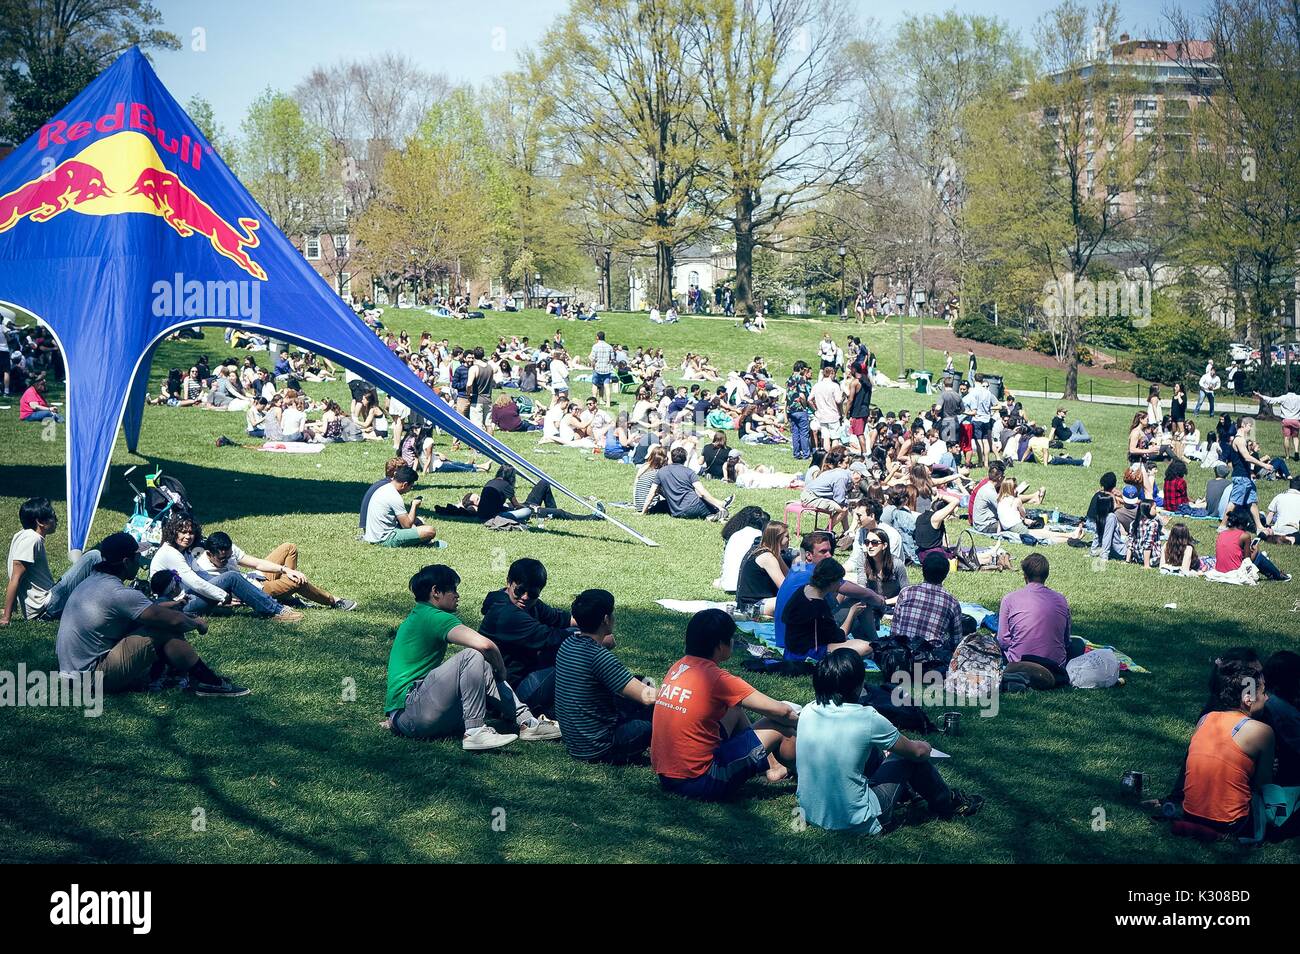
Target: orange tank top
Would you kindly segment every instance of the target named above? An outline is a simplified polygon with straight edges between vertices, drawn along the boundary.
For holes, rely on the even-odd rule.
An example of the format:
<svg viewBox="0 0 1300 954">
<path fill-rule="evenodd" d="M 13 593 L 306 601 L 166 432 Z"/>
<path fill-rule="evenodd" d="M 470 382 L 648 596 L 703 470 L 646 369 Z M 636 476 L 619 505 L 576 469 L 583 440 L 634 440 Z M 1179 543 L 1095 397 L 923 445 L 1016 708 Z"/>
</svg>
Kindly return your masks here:
<svg viewBox="0 0 1300 954">
<path fill-rule="evenodd" d="M 1187 754 L 1184 811 L 1216 822 L 1231 823 L 1249 815 L 1255 762 L 1234 741 L 1235 734 L 1251 718 L 1233 710 L 1208 713 L 1202 720 L 1192 738 Z"/>
</svg>

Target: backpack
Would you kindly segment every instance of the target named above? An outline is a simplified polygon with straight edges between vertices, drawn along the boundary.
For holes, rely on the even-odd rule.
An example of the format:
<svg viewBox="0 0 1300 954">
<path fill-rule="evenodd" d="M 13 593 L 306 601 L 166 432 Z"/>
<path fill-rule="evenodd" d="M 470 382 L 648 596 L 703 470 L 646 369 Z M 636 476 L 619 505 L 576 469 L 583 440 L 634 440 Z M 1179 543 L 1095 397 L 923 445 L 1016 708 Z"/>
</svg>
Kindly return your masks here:
<svg viewBox="0 0 1300 954">
<path fill-rule="evenodd" d="M 1006 663 L 1000 647 L 992 634 L 976 632 L 965 637 L 954 651 L 945 680 L 945 692 L 968 697 L 986 696 L 997 690 L 1001 683 Z"/>
</svg>

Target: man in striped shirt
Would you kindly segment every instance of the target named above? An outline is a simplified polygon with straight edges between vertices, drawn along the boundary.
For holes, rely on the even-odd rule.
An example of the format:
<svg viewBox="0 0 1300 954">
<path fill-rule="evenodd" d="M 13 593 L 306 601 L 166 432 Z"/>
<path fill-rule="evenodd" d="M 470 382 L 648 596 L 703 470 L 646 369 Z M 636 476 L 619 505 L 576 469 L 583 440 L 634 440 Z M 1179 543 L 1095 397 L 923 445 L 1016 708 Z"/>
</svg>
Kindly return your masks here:
<svg viewBox="0 0 1300 954">
<path fill-rule="evenodd" d="M 620 764 L 630 762 L 646 751 L 651 739 L 652 707 L 657 694 L 652 682 L 635 678 L 611 651 L 615 644 L 613 634 L 614 596 L 604 589 L 590 589 L 578 594 L 572 605 L 572 618 L 581 631 L 566 638 L 557 651 L 555 666 L 555 709 L 567 751 L 577 760 Z"/>
</svg>

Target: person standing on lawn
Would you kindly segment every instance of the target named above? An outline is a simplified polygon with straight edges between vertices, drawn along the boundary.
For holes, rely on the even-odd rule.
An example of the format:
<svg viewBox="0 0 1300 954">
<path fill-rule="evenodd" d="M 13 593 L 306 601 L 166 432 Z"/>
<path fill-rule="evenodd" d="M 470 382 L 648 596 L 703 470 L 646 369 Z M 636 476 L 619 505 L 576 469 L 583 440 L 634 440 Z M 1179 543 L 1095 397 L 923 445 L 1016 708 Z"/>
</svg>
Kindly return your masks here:
<svg viewBox="0 0 1300 954">
<path fill-rule="evenodd" d="M 1283 441 L 1283 457 L 1289 457 L 1294 461 L 1300 461 L 1300 395 L 1293 391 L 1289 391 L 1277 397 L 1270 397 L 1255 391 L 1256 398 L 1274 408 L 1281 421 Z"/>
</svg>

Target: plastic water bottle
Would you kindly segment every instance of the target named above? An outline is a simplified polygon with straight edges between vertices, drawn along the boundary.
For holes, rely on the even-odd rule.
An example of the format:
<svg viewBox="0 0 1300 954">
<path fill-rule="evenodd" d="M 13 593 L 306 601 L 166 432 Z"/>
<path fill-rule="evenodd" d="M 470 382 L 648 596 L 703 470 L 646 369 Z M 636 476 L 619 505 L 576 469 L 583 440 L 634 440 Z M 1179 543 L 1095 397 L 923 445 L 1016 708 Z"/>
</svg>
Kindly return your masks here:
<svg viewBox="0 0 1300 954">
<path fill-rule="evenodd" d="M 1053 509 L 1051 517 L 1053 524 L 1059 523 L 1060 517 L 1060 510 Z"/>
</svg>

